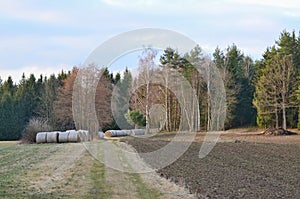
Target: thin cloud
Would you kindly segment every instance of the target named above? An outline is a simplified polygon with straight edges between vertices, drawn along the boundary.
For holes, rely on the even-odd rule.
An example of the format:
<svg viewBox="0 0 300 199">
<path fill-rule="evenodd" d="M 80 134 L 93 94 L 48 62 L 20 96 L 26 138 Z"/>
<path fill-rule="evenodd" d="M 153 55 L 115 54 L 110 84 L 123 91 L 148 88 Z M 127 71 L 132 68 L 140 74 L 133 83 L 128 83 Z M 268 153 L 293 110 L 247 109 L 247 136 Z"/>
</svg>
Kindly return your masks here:
<svg viewBox="0 0 300 199">
<path fill-rule="evenodd" d="M 288 8 L 294 8 L 292 9 L 300 8 L 300 2 L 295 0 L 241 0 L 230 0 L 233 2 L 244 4 L 248 4 L 257 5 L 273 7 Z"/>
<path fill-rule="evenodd" d="M 255 17 L 250 17 L 239 19 L 237 21 L 237 25 L 242 29 L 245 31 L 247 30 L 251 31 L 255 28 L 260 30 L 264 32 L 271 30 L 278 29 L 279 27 L 278 23 L 277 23 L 272 20 L 265 18 L 259 17 L 253 16 Z"/>
<path fill-rule="evenodd" d="M 71 71 L 73 66 L 65 64 L 59 64 L 56 66 L 48 66 L 44 65 L 42 66 L 39 64 L 32 64 L 34 65 L 30 65 L 22 67 L 17 70 L 11 69 L 2 69 L 0 66 L 1 72 L 1 76 L 0 76 L 3 81 L 7 80 L 9 76 L 13 78 L 14 83 L 19 83 L 22 77 L 23 72 L 24 73 L 26 78 L 27 78 L 31 75 L 29 74 L 34 74 L 36 78 L 39 78 L 40 76 L 41 75 L 49 77 L 49 75 L 54 74 L 56 75 L 62 71 Z"/>
<path fill-rule="evenodd" d="M 153 14 L 162 13 L 168 14 L 173 13 L 179 15 L 188 15 L 191 13 L 196 13 L 200 14 L 205 13 L 209 10 L 213 11 L 217 8 L 217 11 L 215 12 L 223 12 L 225 8 L 228 4 L 220 2 L 219 0 L 202 1 L 196 0 L 184 0 L 186 1 L 178 0 L 163 0 L 165 1 L 157 0 L 138 0 L 134 1 L 128 0 L 102 0 L 103 3 L 110 6 L 117 7 L 127 10 L 132 10 L 138 12 L 152 12 Z M 224 9 L 218 9 L 220 7 Z M 230 6 L 227 7 L 230 8 Z"/>
<path fill-rule="evenodd" d="M 68 63 L 68 65 L 74 65 L 82 63 L 84 59 L 96 45 L 95 43 L 100 43 L 100 41 L 94 40 L 89 38 L 85 36 L 66 36 L 62 35 L 58 36 L 52 35 L 46 37 L 41 36 L 20 35 L 16 37 L 5 37 L 0 39 L 1 46 L 0 51 L 1 56 L 0 63 L 0 74 L 2 78 L 4 71 L 13 72 L 16 77 L 21 77 L 22 72 L 26 71 L 30 71 L 29 66 L 35 66 L 60 65 L 60 63 Z M 38 64 L 32 64 L 34 63 L 40 63 Z M 24 64 L 26 67 L 24 70 Z"/>
<path fill-rule="evenodd" d="M 156 1 L 156 3 L 159 1 L 147 0 L 134 0 L 136 1 L 128 0 L 103 0 L 103 2 L 109 5 L 113 6 L 124 7 L 129 7 L 127 6 L 134 7 L 140 6 L 153 5 Z"/>
<path fill-rule="evenodd" d="M 0 23 L 4 23 L 0 31 L 1 55 L 0 63 L 2 76 L 3 67 L 13 68 L 20 73 L 16 76 L 21 76 L 24 69 L 29 66 L 39 65 L 43 66 L 50 65 L 54 66 L 64 63 L 75 65 L 84 62 L 93 49 L 108 39 L 123 32 L 145 27 L 164 28 L 176 31 L 188 36 L 210 53 L 218 46 L 223 49 L 234 43 L 246 53 L 259 58 L 266 48 L 274 44 L 274 40 L 278 38 L 280 32 L 284 29 L 293 30 L 298 28 L 300 2 L 289 0 L 285 1 L 231 0 L 224 1 L 220 0 L 184 0 L 168 0 L 164 1 L 158 0 L 95 0 L 87 3 L 82 1 L 50 1 L 28 0 L 24 1 L 14 0 L 0 0 Z"/>
<path fill-rule="evenodd" d="M 46 9 L 41 7 L 34 6 L 33 2 L 27 1 L 21 1 L 12 0 L 8 1 L 0 1 L 0 17 L 4 17 L 8 19 L 16 19 L 24 21 L 39 22 L 45 23 L 56 24 L 66 23 L 70 21 L 70 18 L 65 13 L 59 12 L 55 10 Z"/>
<path fill-rule="evenodd" d="M 300 16 L 300 11 L 298 10 L 289 10 L 291 11 L 286 11 L 283 13 L 287 16 L 295 18 L 299 18 Z"/>
</svg>

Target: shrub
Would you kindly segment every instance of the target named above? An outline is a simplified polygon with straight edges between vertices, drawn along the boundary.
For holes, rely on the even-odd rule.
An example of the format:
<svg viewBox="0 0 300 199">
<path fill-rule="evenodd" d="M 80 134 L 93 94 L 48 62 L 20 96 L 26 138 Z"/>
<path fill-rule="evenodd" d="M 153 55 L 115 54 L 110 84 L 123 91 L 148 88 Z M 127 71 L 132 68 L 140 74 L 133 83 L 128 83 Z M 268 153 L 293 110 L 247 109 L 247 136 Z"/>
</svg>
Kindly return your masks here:
<svg viewBox="0 0 300 199">
<path fill-rule="evenodd" d="M 31 118 L 29 121 L 29 122 L 25 128 L 22 134 L 21 142 L 24 143 L 35 143 L 36 141 L 36 134 L 39 132 L 48 132 L 53 130 L 51 126 L 48 124 L 47 120 L 46 120 L 42 118 Z"/>
<path fill-rule="evenodd" d="M 134 125 L 135 125 L 135 128 L 140 127 L 146 126 L 146 119 L 143 114 L 139 112 L 139 109 L 138 111 L 137 109 L 132 111 L 128 110 L 128 111 L 125 115 L 124 114 L 125 118 L 129 124 Z"/>
</svg>

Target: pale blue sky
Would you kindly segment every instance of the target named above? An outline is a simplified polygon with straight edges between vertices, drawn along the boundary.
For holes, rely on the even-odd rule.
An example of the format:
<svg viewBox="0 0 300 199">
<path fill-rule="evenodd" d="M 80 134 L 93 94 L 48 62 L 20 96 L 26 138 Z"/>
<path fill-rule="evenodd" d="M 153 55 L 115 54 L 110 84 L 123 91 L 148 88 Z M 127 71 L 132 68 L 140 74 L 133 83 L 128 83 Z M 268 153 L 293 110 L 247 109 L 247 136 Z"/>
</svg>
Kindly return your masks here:
<svg viewBox="0 0 300 199">
<path fill-rule="evenodd" d="M 170 29 L 186 35 L 198 43 L 210 54 L 218 46 L 223 49 L 234 43 L 246 54 L 258 59 L 267 47 L 273 45 L 282 30 L 293 31 L 299 32 L 300 12 L 300 1 L 288 0 L 229 0 L 225 1 L 217 0 L 91 0 L 87 1 L 79 0 L 0 0 L 0 77 L 5 80 L 9 74 L 16 80 L 20 79 L 23 71 L 27 76 L 31 73 L 40 74 L 48 74 L 59 71 L 62 69 L 69 70 L 75 65 L 80 65 L 98 45 L 115 35 L 135 29 L 149 27 Z"/>
</svg>

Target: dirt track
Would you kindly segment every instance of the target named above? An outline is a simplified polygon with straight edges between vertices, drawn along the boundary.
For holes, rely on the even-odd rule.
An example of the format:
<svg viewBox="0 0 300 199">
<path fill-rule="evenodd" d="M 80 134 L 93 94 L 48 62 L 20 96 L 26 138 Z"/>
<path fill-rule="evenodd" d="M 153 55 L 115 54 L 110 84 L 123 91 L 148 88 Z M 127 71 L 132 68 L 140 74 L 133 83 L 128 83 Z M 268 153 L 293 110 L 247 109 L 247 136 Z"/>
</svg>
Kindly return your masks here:
<svg viewBox="0 0 300 199">
<path fill-rule="evenodd" d="M 202 159 L 198 158 L 200 147 L 202 143 L 199 137 L 190 147 L 183 156 L 169 166 L 158 171 L 162 176 L 180 184 L 184 184 L 189 189 L 191 193 L 195 193 L 199 198 L 292 198 L 300 198 L 300 144 L 283 144 L 248 142 L 235 142 L 235 140 L 249 141 L 248 136 L 238 136 L 234 132 L 226 136 L 221 136 L 221 140 L 226 141 L 217 144 L 208 156 Z M 156 150 L 162 147 L 168 143 L 166 140 L 168 136 L 164 136 L 161 141 L 158 137 L 150 139 L 128 139 L 127 142 L 136 148 L 137 151 L 143 153 Z M 149 164 L 155 167 L 153 160 L 143 159 Z M 263 141 L 272 140 L 272 138 L 264 137 Z M 292 136 L 288 138 L 280 137 L 292 141 Z"/>
<path fill-rule="evenodd" d="M 129 198 L 135 199 L 144 198 L 193 198 L 193 195 L 188 194 L 188 191 L 158 176 L 155 172 L 143 174 L 124 172 L 110 168 L 109 166 L 103 163 L 113 157 L 117 166 L 121 169 L 130 168 L 134 166 L 144 164 L 140 158 L 134 159 L 125 155 L 121 149 L 126 148 L 126 151 L 131 150 L 135 150 L 124 143 L 108 141 L 100 141 L 83 144 L 81 143 L 56 144 L 46 144 L 18 145 L 15 143 L 8 143 L 0 142 L 0 198 L 103 198 L 113 198 L 117 199 L 122 198 L 126 199 Z"/>
</svg>

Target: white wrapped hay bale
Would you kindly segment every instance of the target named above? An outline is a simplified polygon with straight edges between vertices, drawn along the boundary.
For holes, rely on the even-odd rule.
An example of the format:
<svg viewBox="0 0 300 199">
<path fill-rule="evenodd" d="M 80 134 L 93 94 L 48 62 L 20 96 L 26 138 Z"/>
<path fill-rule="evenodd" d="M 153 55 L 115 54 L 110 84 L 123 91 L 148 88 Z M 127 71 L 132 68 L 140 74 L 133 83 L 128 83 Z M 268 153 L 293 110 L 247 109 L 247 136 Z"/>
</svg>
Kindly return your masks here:
<svg viewBox="0 0 300 199">
<path fill-rule="evenodd" d="M 144 135 L 145 134 L 145 130 L 143 129 L 132 129 L 131 132 L 132 130 L 132 135 Z"/>
<path fill-rule="evenodd" d="M 84 142 L 89 141 L 89 131 L 85 130 L 80 130 L 78 131 L 79 137 L 81 142 Z"/>
<path fill-rule="evenodd" d="M 68 140 L 68 142 L 80 142 L 79 133 L 76 131 L 69 131 Z"/>
<path fill-rule="evenodd" d="M 101 130 L 98 134 L 99 138 L 102 138 L 100 139 L 104 138 L 104 134 Z"/>
<path fill-rule="evenodd" d="M 108 137 L 115 137 L 126 136 L 130 135 L 128 134 L 128 130 L 109 130 L 105 132 L 105 136 Z"/>
<path fill-rule="evenodd" d="M 126 135 L 130 136 L 132 134 L 132 130 L 122 130 Z"/>
<path fill-rule="evenodd" d="M 105 132 L 105 136 L 108 137 L 112 137 L 114 134 L 114 130 L 108 130 Z"/>
<path fill-rule="evenodd" d="M 46 143 L 47 139 L 47 133 L 45 132 L 39 132 L 38 134 L 37 132 L 36 139 L 36 143 L 39 143 L 37 144 L 42 143 Z"/>
<path fill-rule="evenodd" d="M 75 130 L 67 130 L 65 131 L 69 133 L 74 132 L 78 132 Z"/>
<path fill-rule="evenodd" d="M 47 138 L 46 136 L 47 143 L 57 143 L 58 142 L 58 138 L 59 134 L 58 132 L 47 132 Z"/>
<path fill-rule="evenodd" d="M 59 143 L 63 143 L 68 142 L 68 140 L 69 132 L 60 132 L 58 137 L 58 141 Z"/>
</svg>

